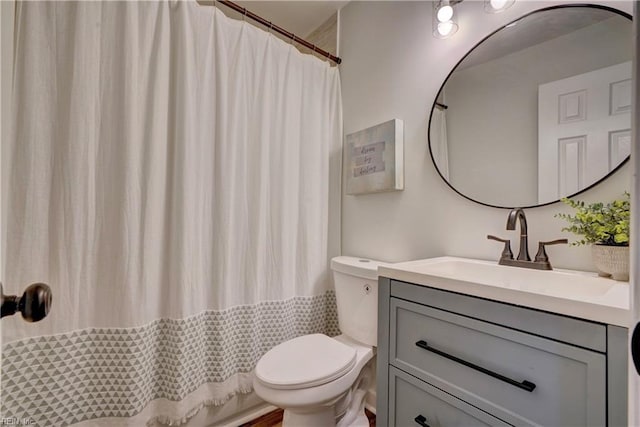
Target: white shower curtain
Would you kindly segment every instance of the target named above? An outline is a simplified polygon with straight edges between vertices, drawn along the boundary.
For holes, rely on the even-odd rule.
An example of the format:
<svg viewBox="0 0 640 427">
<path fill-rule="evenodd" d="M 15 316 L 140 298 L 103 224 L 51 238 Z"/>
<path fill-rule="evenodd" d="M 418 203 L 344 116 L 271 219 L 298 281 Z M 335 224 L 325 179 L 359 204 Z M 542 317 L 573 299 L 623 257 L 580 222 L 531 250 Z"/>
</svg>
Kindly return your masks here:
<svg viewBox="0 0 640 427">
<path fill-rule="evenodd" d="M 437 106 L 433 109 L 432 124 L 426 132 L 431 132 L 430 137 L 427 135 L 431 148 L 432 155 L 440 173 L 447 181 L 449 178 L 448 142 L 447 135 L 446 110 Z"/>
<path fill-rule="evenodd" d="M 54 296 L 52 310 L 45 320 L 30 325 L 17 316 L 2 319 L 2 417 L 30 418 L 40 426 L 62 426 L 109 417 L 114 425 L 128 425 L 126 416 L 150 421 L 184 421 L 205 405 L 222 405 L 230 396 L 251 390 L 251 372 L 260 356 L 275 344 L 303 333 L 338 332 L 327 260 L 336 252 L 329 223 L 338 207 L 329 203 L 340 190 L 331 174 L 333 159 L 340 159 L 341 108 L 339 72 L 314 56 L 303 55 L 283 41 L 247 23 L 230 19 L 214 8 L 189 2 L 55 2 L 18 2 L 16 19 L 11 140 L 2 142 L 4 293 L 19 293 L 31 282 L 49 282 Z"/>
</svg>

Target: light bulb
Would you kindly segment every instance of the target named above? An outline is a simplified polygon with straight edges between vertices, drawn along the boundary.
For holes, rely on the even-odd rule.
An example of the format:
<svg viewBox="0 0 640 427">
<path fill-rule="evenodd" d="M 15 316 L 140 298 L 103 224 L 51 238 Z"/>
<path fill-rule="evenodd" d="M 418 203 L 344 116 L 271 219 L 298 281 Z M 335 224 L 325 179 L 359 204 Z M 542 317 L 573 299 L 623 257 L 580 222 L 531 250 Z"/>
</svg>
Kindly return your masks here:
<svg viewBox="0 0 640 427">
<path fill-rule="evenodd" d="M 443 5 L 445 6 L 440 7 L 437 12 L 437 19 L 442 23 L 446 23 L 444 22 L 450 21 L 453 16 L 453 10 L 452 6 L 448 5 Z"/>
<path fill-rule="evenodd" d="M 450 21 L 446 22 L 442 22 L 438 23 L 437 28 L 438 33 L 442 36 L 446 36 L 446 35 L 450 34 L 453 28 L 453 23 Z"/>
<path fill-rule="evenodd" d="M 455 11 L 452 6 L 453 0 L 432 0 L 432 35 L 436 38 L 443 39 L 449 37 L 457 32 L 458 28 L 458 25 L 456 21 Z"/>
<path fill-rule="evenodd" d="M 509 8 L 516 0 L 485 0 L 484 8 L 486 13 L 498 13 L 503 11 Z"/>
<path fill-rule="evenodd" d="M 490 0 L 491 7 L 496 10 L 502 9 L 506 4 L 507 2 L 507 0 Z"/>
</svg>

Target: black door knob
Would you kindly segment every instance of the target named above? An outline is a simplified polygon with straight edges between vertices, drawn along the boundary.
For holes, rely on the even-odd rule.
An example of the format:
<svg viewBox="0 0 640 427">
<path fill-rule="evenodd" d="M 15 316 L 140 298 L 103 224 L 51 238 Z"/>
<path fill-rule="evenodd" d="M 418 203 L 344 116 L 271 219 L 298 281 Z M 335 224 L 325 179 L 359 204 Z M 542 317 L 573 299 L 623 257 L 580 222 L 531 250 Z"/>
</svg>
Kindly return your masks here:
<svg viewBox="0 0 640 427">
<path fill-rule="evenodd" d="M 638 375 L 640 375 L 640 321 L 635 327 L 633 332 L 631 340 L 631 347 L 632 359 Z"/>
<path fill-rule="evenodd" d="M 0 284 L 1 312 L 1 317 L 12 315 L 19 311 L 24 319 L 29 322 L 36 322 L 41 320 L 46 317 L 50 310 L 52 299 L 52 293 L 50 287 L 43 283 L 34 283 L 26 289 L 21 297 L 3 295 L 2 288 Z"/>
</svg>

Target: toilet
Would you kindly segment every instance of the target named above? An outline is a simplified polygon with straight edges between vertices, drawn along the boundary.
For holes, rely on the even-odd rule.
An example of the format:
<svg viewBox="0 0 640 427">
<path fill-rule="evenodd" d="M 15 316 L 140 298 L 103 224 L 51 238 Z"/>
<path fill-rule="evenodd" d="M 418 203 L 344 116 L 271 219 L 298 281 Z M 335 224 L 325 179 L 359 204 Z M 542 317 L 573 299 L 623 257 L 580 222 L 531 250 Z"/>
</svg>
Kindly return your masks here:
<svg viewBox="0 0 640 427">
<path fill-rule="evenodd" d="M 374 369 L 368 362 L 374 357 L 377 340 L 377 312 L 378 279 L 377 267 L 383 263 L 359 258 L 342 256 L 331 259 L 335 287 L 339 325 L 342 335 L 331 337 L 321 334 L 314 334 L 301 336 L 277 345 L 265 354 L 257 363 L 253 383 L 256 394 L 267 402 L 284 409 L 283 427 L 327 427 L 331 426 L 346 427 L 368 427 L 369 423 L 364 412 L 364 400 Z"/>
</svg>

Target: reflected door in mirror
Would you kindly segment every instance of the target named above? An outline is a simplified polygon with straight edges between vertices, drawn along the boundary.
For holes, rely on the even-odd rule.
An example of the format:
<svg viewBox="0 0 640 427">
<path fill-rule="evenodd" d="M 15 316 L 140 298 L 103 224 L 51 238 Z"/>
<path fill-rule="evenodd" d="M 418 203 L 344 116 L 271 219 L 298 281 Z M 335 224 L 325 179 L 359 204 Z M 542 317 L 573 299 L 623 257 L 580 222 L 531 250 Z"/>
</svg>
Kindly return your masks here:
<svg viewBox="0 0 640 427">
<path fill-rule="evenodd" d="M 538 115 L 538 200 L 540 204 L 548 203 L 579 192 L 593 184 L 617 167 L 630 153 L 631 69 L 631 62 L 619 64 L 548 83 L 539 86 Z"/>
</svg>

